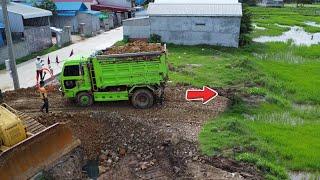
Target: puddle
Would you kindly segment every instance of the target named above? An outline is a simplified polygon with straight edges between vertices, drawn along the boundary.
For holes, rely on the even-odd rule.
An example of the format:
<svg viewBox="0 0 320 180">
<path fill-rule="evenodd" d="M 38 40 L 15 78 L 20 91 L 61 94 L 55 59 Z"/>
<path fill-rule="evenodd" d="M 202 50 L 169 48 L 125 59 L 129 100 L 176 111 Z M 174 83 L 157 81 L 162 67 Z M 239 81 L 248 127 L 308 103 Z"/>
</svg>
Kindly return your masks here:
<svg viewBox="0 0 320 180">
<path fill-rule="evenodd" d="M 291 26 L 284 25 L 278 24 L 276 23 L 275 25 L 282 28 L 291 28 Z"/>
<path fill-rule="evenodd" d="M 245 117 L 246 118 L 251 121 L 263 122 L 267 122 L 273 124 L 282 124 L 294 126 L 300 125 L 304 124 L 304 120 L 301 118 L 293 116 L 289 112 L 285 112 L 283 113 L 274 113 L 266 114 L 248 115 L 244 115 Z"/>
<path fill-rule="evenodd" d="M 320 27 L 320 24 L 318 24 L 315 22 L 307 21 L 309 22 L 305 22 L 305 24 L 311 26 L 316 27 Z"/>
<path fill-rule="evenodd" d="M 309 172 L 289 172 L 289 178 L 292 180 L 320 180 L 320 172 L 313 172 L 315 173 Z"/>
<path fill-rule="evenodd" d="M 261 30 L 266 30 L 266 28 L 265 27 L 261 27 L 256 24 L 252 24 L 254 28 L 254 29 Z"/>
<path fill-rule="evenodd" d="M 286 32 L 279 36 L 263 36 L 256 38 L 253 39 L 253 41 L 258 42 L 264 43 L 269 42 L 287 42 L 291 40 L 292 40 L 293 44 L 298 45 L 304 45 L 309 46 L 315 44 L 319 44 L 320 42 L 320 33 L 306 33 L 302 27 L 294 26 L 295 27 L 290 27 L 290 30 Z M 279 25 L 277 26 L 281 26 L 283 25 Z"/>
</svg>

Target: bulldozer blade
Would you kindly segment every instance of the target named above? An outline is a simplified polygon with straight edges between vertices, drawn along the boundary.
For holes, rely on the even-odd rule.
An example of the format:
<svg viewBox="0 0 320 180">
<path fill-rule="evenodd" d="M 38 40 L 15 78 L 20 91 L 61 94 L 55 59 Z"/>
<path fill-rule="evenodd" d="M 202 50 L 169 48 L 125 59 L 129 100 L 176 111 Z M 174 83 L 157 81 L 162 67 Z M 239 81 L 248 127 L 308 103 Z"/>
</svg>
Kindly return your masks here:
<svg viewBox="0 0 320 180">
<path fill-rule="evenodd" d="M 6 151 L 2 152 L 0 155 L 0 180 L 13 179 L 28 179 L 32 177 L 37 173 L 42 170 L 49 168 L 60 158 L 64 156 L 80 145 L 80 140 L 76 139 L 73 135 L 71 131 L 66 125 L 67 124 L 57 123 L 36 134 L 17 144 Z"/>
</svg>

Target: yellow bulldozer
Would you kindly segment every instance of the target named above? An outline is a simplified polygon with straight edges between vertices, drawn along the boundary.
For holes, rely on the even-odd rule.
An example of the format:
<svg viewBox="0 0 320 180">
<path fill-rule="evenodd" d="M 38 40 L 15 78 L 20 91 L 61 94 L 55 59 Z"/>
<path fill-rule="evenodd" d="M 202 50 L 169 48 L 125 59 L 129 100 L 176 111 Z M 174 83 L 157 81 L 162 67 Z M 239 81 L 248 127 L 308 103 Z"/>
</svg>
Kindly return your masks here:
<svg viewBox="0 0 320 180">
<path fill-rule="evenodd" d="M 80 145 L 80 141 L 74 137 L 71 131 L 66 125 L 67 124 L 59 123 L 55 124 L 49 127 L 46 127 L 27 115 L 12 108 L 6 104 L 1 104 L 0 107 L 0 180 L 13 179 L 29 179 L 39 172 L 47 168 L 52 166 L 53 163 L 69 153 Z"/>
</svg>

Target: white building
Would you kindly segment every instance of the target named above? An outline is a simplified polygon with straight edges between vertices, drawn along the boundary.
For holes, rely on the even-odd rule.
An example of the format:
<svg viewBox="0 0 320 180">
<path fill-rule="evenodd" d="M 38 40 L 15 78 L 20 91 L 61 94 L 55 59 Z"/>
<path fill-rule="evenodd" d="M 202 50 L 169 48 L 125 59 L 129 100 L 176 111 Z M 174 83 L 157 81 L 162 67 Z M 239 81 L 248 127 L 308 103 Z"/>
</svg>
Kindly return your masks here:
<svg viewBox="0 0 320 180">
<path fill-rule="evenodd" d="M 124 34 L 130 38 L 148 38 L 152 34 L 160 35 L 163 42 L 187 45 L 193 45 L 202 44 L 226 46 L 231 47 L 238 47 L 239 42 L 240 28 L 242 13 L 242 5 L 235 0 L 156 0 L 155 3 L 150 3 L 147 12 L 148 17 L 131 19 L 124 21 Z"/>
</svg>

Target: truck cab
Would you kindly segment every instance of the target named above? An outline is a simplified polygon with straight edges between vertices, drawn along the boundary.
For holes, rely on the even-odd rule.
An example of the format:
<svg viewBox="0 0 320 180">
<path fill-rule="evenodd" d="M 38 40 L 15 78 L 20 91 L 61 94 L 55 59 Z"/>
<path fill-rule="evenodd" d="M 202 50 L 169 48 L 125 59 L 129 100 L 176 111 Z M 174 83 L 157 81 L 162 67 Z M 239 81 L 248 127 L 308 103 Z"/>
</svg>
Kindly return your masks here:
<svg viewBox="0 0 320 180">
<path fill-rule="evenodd" d="M 72 98 L 76 97 L 77 93 L 80 91 L 91 91 L 91 86 L 89 82 L 88 84 L 89 79 L 88 70 L 86 63 L 86 59 L 82 58 L 78 60 L 70 60 L 65 62 L 60 78 L 60 83 L 62 91 L 64 96 L 68 98 Z"/>
</svg>

